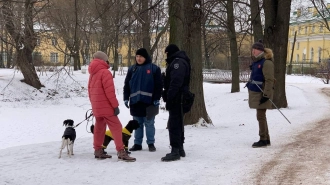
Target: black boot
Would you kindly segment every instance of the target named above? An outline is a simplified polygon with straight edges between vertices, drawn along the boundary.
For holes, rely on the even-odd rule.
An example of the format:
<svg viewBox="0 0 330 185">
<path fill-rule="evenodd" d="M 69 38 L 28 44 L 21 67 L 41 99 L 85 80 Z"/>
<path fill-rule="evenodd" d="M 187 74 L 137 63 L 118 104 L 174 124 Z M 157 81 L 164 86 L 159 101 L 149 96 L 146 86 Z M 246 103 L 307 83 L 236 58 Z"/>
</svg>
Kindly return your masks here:
<svg viewBox="0 0 330 185">
<path fill-rule="evenodd" d="M 149 151 L 151 152 L 155 152 L 156 150 L 155 146 L 153 145 L 155 144 L 148 144 Z"/>
<path fill-rule="evenodd" d="M 260 140 L 257 142 L 253 143 L 252 147 L 254 148 L 265 147 L 267 146 L 267 141 L 265 140 Z"/>
<path fill-rule="evenodd" d="M 128 150 L 130 151 L 135 151 L 142 150 L 142 145 L 135 144 L 132 146 L 133 147 Z"/>
<path fill-rule="evenodd" d="M 267 146 L 270 146 L 271 144 L 270 140 L 266 140 L 267 144 Z"/>
<path fill-rule="evenodd" d="M 185 157 L 186 155 L 185 151 L 184 150 L 183 146 L 180 146 L 179 151 L 179 153 L 181 157 Z"/>
<path fill-rule="evenodd" d="M 161 158 L 161 161 L 168 162 L 173 161 L 180 160 L 179 148 L 176 148 L 172 147 L 171 153 L 166 154 L 166 156 Z"/>
</svg>

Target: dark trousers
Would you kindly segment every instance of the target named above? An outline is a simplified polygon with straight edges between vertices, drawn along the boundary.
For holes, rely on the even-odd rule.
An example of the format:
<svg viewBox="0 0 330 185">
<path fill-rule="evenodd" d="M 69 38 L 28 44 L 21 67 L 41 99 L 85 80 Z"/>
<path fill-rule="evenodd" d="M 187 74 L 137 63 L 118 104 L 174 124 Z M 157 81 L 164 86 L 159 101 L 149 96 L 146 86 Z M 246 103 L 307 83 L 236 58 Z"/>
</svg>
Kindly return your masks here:
<svg viewBox="0 0 330 185">
<path fill-rule="evenodd" d="M 170 145 L 174 148 L 179 148 L 183 147 L 184 139 L 184 130 L 183 119 L 183 115 L 181 107 L 181 104 L 173 104 L 173 106 L 169 112 L 168 127 L 169 133 Z"/>
<path fill-rule="evenodd" d="M 257 119 L 259 123 L 259 132 L 260 140 L 270 140 L 268 128 L 266 114 L 266 109 L 257 109 Z"/>
</svg>

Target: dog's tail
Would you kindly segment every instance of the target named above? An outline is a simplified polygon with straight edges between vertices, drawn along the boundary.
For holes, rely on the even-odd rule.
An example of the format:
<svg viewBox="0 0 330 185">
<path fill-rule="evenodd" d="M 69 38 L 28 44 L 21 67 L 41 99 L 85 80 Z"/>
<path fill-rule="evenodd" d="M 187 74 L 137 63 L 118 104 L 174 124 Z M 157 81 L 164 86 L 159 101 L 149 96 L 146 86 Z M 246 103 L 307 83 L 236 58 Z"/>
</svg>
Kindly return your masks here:
<svg viewBox="0 0 330 185">
<path fill-rule="evenodd" d="M 93 133 L 94 129 L 94 125 L 92 124 L 90 127 L 91 133 Z"/>
</svg>

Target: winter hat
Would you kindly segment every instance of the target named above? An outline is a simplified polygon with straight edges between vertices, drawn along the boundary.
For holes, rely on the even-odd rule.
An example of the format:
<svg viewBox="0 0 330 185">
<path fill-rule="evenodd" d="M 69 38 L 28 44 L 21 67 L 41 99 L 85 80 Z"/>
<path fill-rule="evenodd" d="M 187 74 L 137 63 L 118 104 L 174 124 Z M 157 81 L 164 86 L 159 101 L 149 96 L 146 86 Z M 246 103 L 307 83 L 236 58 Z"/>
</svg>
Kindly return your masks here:
<svg viewBox="0 0 330 185">
<path fill-rule="evenodd" d="M 254 43 L 252 46 L 253 49 L 258 49 L 256 50 L 264 51 L 264 46 L 262 42 L 262 40 L 258 40 L 260 41 Z"/>
<path fill-rule="evenodd" d="M 145 59 L 149 59 L 150 58 L 148 53 L 146 49 L 145 48 L 141 48 L 136 51 L 136 55 L 139 55 L 145 58 Z"/>
<path fill-rule="evenodd" d="M 166 54 L 167 52 L 167 58 L 168 58 L 175 53 L 179 51 L 180 51 L 180 50 L 177 45 L 173 44 L 170 44 L 166 47 L 165 52 Z"/>
<path fill-rule="evenodd" d="M 93 54 L 93 58 L 100 59 L 106 62 L 107 60 L 108 62 L 108 57 L 105 53 L 101 51 L 97 51 L 97 52 Z"/>
</svg>

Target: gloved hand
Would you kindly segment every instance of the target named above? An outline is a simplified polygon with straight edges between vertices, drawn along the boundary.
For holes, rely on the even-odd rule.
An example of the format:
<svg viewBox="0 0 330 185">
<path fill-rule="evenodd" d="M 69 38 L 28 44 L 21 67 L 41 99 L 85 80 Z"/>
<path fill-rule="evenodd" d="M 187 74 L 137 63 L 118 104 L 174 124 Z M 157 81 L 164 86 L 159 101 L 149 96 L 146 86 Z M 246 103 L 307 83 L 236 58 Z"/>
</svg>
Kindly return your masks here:
<svg viewBox="0 0 330 185">
<path fill-rule="evenodd" d="M 252 70 L 252 65 L 253 64 L 249 65 L 250 70 Z"/>
<path fill-rule="evenodd" d="M 115 116 L 119 115 L 120 112 L 119 107 L 116 107 L 114 110 L 114 114 Z"/>
<path fill-rule="evenodd" d="M 159 100 L 154 100 L 153 104 L 155 105 L 153 106 L 159 106 L 160 104 Z"/>
<path fill-rule="evenodd" d="M 260 100 L 259 106 L 260 105 L 264 103 L 270 99 L 268 97 L 264 97 L 264 95 Z"/>
<path fill-rule="evenodd" d="M 129 103 L 128 105 L 129 101 L 128 100 L 124 100 L 125 105 L 128 109 L 129 107 Z"/>
</svg>

